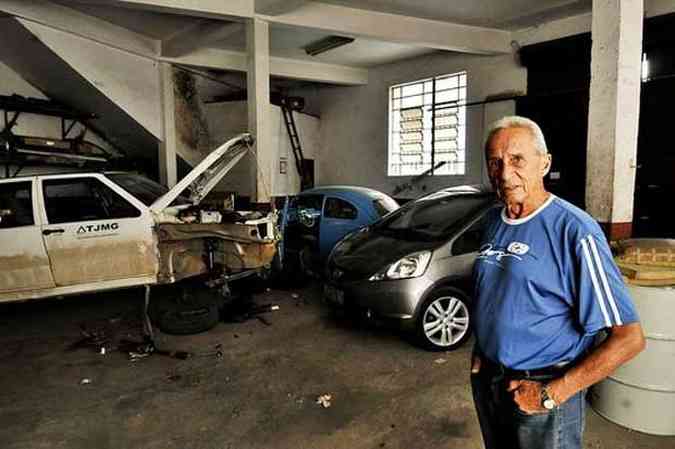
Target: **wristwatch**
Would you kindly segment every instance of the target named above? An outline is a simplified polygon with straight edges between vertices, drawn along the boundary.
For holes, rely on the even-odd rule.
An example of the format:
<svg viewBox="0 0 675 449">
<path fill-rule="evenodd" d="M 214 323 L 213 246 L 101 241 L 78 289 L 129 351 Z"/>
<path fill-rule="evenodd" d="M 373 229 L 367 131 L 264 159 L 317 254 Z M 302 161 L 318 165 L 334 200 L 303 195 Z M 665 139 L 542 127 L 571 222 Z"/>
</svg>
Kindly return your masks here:
<svg viewBox="0 0 675 449">
<path fill-rule="evenodd" d="M 555 409 L 558 405 L 556 401 L 549 395 L 548 386 L 549 385 L 544 385 L 544 386 L 541 391 L 541 405 L 547 410 L 551 410 Z"/>
</svg>

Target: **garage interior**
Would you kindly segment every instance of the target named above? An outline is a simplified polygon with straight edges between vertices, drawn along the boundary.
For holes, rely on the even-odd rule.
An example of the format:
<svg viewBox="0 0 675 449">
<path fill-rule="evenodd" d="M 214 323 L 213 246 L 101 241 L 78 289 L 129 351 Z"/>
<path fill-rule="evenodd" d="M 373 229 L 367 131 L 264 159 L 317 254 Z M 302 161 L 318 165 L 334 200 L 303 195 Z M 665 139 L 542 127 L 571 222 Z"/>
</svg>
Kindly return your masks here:
<svg viewBox="0 0 675 449">
<path fill-rule="evenodd" d="M 611 241 L 633 238 L 675 239 L 668 206 L 675 193 L 675 150 L 670 144 L 668 115 L 675 93 L 675 3 L 671 0 L 487 0 L 478 2 L 345 0 L 0 0 L 0 19 L 4 34 L 0 48 L 0 178 L 10 178 L 46 164 L 64 170 L 131 170 L 172 188 L 224 141 L 246 131 L 255 138 L 254 147 L 210 193 L 218 199 L 232 198 L 235 208 L 262 211 L 283 207 L 284 199 L 312 186 L 353 185 L 377 189 L 404 203 L 445 187 L 488 183 L 482 146 L 490 122 L 514 113 L 534 119 L 544 131 L 554 164 L 545 181 L 550 191 L 591 213 Z M 155 330 L 156 353 L 132 358 L 123 341 L 143 339 L 142 304 L 145 291 L 139 288 L 0 304 L 0 384 L 0 440 L 4 448 L 378 448 L 483 447 L 472 399 L 468 370 L 473 339 L 454 351 L 433 353 L 407 343 L 407 337 L 380 320 L 351 317 L 324 304 L 320 281 L 290 287 L 275 281 L 243 283 L 243 288 L 266 313 L 224 318 L 214 329 L 195 335 L 174 336 Z M 457 81 L 445 106 L 458 110 L 450 151 L 419 160 L 403 155 L 394 163 L 392 122 L 405 104 L 401 89 L 416 83 L 425 86 Z M 588 407 L 584 448 L 675 448 L 675 435 L 654 435 L 620 426 Z M 85 156 L 65 161 L 55 153 L 60 148 Z M 439 120 L 434 92 L 431 120 Z M 32 151 L 30 160 L 9 149 Z M 0 227 L 0 241 L 11 237 Z"/>
</svg>

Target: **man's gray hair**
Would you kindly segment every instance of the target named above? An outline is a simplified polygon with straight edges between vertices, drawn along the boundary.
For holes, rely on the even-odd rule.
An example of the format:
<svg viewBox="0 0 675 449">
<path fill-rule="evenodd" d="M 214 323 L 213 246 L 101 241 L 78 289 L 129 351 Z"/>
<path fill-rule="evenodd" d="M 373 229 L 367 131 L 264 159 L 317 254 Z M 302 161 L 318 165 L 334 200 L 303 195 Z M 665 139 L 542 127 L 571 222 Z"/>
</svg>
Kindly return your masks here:
<svg viewBox="0 0 675 449">
<path fill-rule="evenodd" d="M 485 148 L 487 149 L 487 145 L 494 134 L 496 132 L 501 129 L 510 128 L 525 128 L 529 130 L 534 139 L 536 149 L 542 154 L 547 154 L 548 152 L 545 139 L 543 133 L 538 125 L 533 120 L 519 116 L 506 116 L 496 121 L 490 125 L 485 144 Z"/>
</svg>

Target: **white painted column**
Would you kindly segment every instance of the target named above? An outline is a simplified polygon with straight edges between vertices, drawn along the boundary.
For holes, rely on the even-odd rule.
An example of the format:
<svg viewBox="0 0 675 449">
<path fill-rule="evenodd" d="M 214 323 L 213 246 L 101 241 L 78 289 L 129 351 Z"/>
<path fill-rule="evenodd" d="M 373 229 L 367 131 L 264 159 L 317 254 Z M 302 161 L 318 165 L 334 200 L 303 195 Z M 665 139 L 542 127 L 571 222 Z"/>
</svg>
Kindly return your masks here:
<svg viewBox="0 0 675 449">
<path fill-rule="evenodd" d="M 643 0 L 593 0 L 591 75 L 587 156 L 586 207 L 590 214 L 604 226 L 608 236 L 612 239 L 629 237 L 631 233 L 635 181 L 641 74 L 643 15 Z"/>
<path fill-rule="evenodd" d="M 177 146 L 175 112 L 175 102 L 173 72 L 172 66 L 168 63 L 160 62 L 158 65 L 160 84 L 160 106 L 162 138 L 159 144 L 158 161 L 160 183 L 170 188 L 176 184 L 177 180 L 177 165 L 176 152 Z"/>
<path fill-rule="evenodd" d="M 252 159 L 252 176 L 255 181 L 253 202 L 265 203 L 270 200 L 272 185 L 272 171 L 273 157 L 276 149 L 272 148 L 271 110 L 270 101 L 270 69 L 269 46 L 269 23 L 255 18 L 247 23 L 246 33 L 247 37 L 248 68 L 247 77 L 248 123 L 249 130 L 255 137 L 255 147 L 256 157 Z"/>
</svg>

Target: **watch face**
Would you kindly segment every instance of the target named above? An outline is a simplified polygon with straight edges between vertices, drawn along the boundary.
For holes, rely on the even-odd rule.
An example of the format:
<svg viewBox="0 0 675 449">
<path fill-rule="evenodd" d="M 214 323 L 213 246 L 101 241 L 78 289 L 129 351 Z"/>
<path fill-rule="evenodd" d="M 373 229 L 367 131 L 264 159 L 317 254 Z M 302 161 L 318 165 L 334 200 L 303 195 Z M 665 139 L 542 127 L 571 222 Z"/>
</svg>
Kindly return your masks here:
<svg viewBox="0 0 675 449">
<path fill-rule="evenodd" d="M 544 408 L 550 410 L 554 409 L 556 404 L 555 405 L 555 401 L 552 399 L 546 399 L 543 403 Z"/>
</svg>

